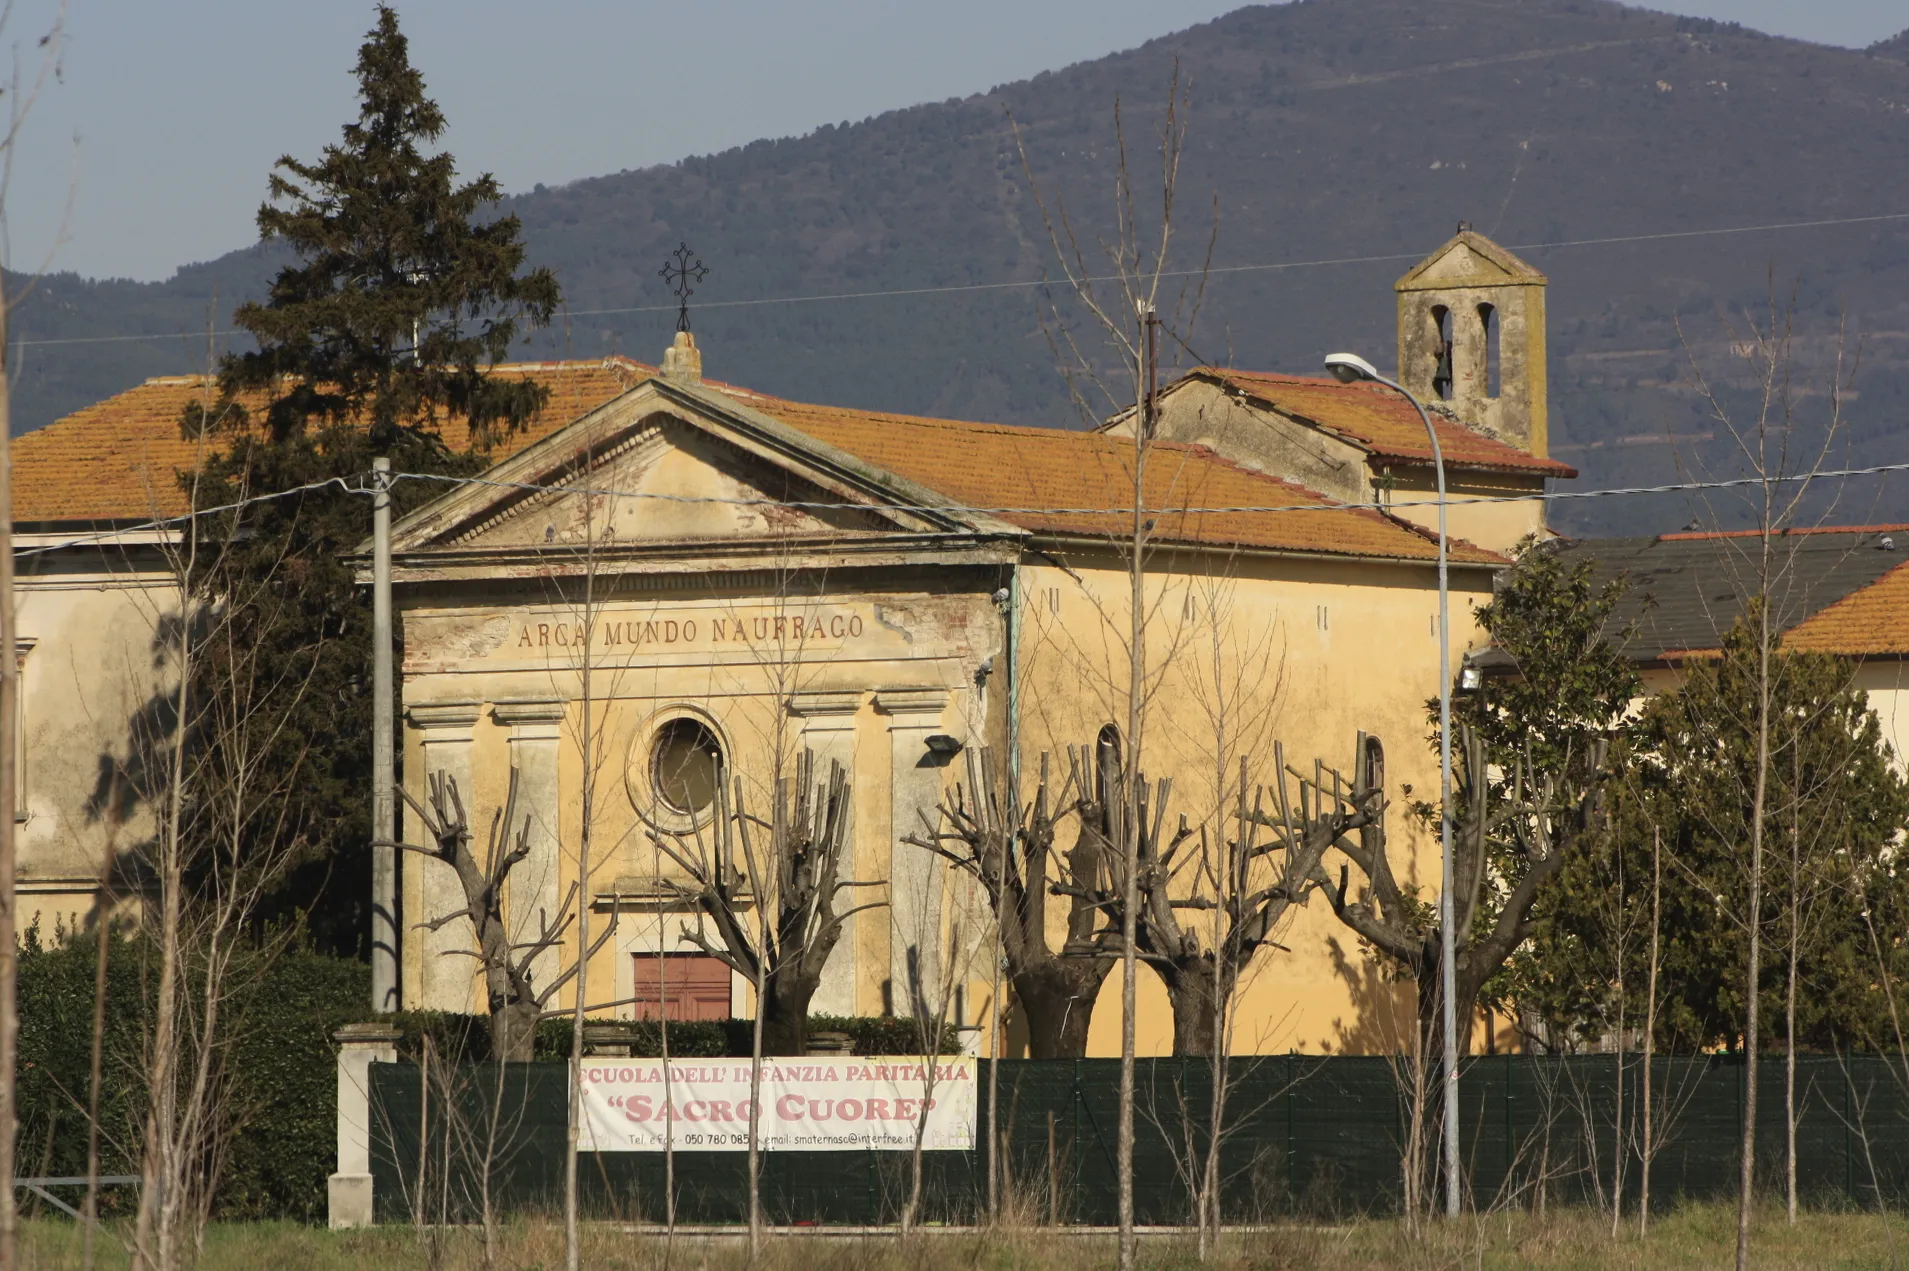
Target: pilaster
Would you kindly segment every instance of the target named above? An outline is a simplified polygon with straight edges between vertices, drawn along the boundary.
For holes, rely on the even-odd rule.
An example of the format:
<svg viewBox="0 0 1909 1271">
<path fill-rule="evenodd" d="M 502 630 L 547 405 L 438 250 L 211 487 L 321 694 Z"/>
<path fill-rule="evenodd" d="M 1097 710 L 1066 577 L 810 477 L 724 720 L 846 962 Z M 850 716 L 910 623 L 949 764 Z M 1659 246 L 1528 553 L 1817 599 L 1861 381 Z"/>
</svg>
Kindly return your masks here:
<svg viewBox="0 0 1909 1271">
<path fill-rule="evenodd" d="M 801 720 L 800 744 L 813 752 L 817 782 L 826 781 L 832 762 L 840 764 L 853 782 L 857 773 L 855 720 L 864 696 L 858 691 L 798 693 L 789 701 L 789 713 Z M 814 1012 L 838 1015 L 856 1014 L 856 926 L 863 917 L 880 916 L 873 911 L 868 915 L 853 915 L 844 922 L 841 936 L 831 954 L 810 1007 Z M 853 786 L 840 870 L 844 877 L 856 878 L 856 824 L 853 814 Z M 839 892 L 835 900 L 839 910 L 862 903 L 872 889 L 855 888 Z"/>
<path fill-rule="evenodd" d="M 529 821 L 529 855 L 515 866 L 507 882 L 506 915 L 512 941 L 518 944 L 535 940 L 546 920 L 556 923 L 561 896 L 559 750 L 566 703 L 558 698 L 525 698 L 500 701 L 493 705 L 492 714 L 497 723 L 509 729 L 507 741 L 511 767 L 517 776 L 516 825 Z M 532 984 L 544 985 L 557 975 L 562 964 L 562 951 L 554 946 L 538 954 L 532 966 Z"/>
<path fill-rule="evenodd" d="M 876 707 L 889 717 L 890 769 L 889 919 L 891 924 L 890 969 L 892 1009 L 900 1016 L 937 1008 L 940 962 L 942 875 L 935 858 L 926 850 L 900 841 L 937 821 L 944 759 L 929 750 L 926 739 L 942 731 L 942 718 L 951 696 L 945 689 L 888 689 L 876 694 Z"/>
<path fill-rule="evenodd" d="M 416 960 L 406 959 L 412 972 L 405 995 L 407 1008 L 468 1012 L 475 1010 L 475 963 L 460 951 L 474 950 L 474 935 L 468 922 L 451 922 L 432 932 L 418 925 L 465 907 L 464 895 L 454 870 L 445 863 L 406 852 L 405 869 L 418 881 L 405 887 L 406 900 L 415 902 L 405 912 L 406 948 L 416 951 Z M 414 798 L 427 799 L 430 776 L 443 773 L 454 779 L 475 836 L 483 831 L 477 822 L 471 760 L 473 730 L 482 710 L 477 701 L 413 704 L 407 711 L 411 724 L 421 732 L 424 771 L 411 787 Z"/>
</svg>

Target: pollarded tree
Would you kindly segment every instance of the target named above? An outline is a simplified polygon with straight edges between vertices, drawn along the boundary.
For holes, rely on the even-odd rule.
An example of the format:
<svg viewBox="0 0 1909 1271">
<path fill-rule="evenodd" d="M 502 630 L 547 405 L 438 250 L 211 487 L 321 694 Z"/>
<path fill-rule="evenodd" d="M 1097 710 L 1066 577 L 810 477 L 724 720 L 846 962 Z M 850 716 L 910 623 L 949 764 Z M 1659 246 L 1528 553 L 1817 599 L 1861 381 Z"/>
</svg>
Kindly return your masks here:
<svg viewBox="0 0 1909 1271">
<path fill-rule="evenodd" d="M 242 497 L 363 476 L 376 455 L 389 455 L 398 471 L 465 474 L 483 466 L 478 457 L 448 443 L 442 426 L 454 416 L 467 421 L 473 450 L 525 423 L 545 401 L 547 390 L 527 378 L 488 375 L 524 326 L 546 323 L 560 300 L 558 283 L 546 269 L 526 270 L 518 219 L 488 214 L 501 192 L 489 174 L 459 183 L 452 155 L 425 151 L 445 130 L 445 116 L 428 97 L 393 10 L 383 6 L 357 57 L 360 115 L 313 163 L 282 157 L 257 220 L 263 240 L 289 248 L 296 259 L 280 270 L 265 301 L 243 304 L 234 316 L 258 347 L 222 359 L 217 400 L 189 408 L 181 427 L 218 442 L 195 490 L 196 506 L 222 506 Z M 310 672 L 309 725 L 293 734 L 312 749 L 285 822 L 309 834 L 313 860 L 281 889 L 281 906 L 304 915 L 321 944 L 358 953 L 368 935 L 370 741 L 369 606 L 345 560 L 369 530 L 368 501 L 332 485 L 252 506 L 233 551 L 220 555 L 215 568 L 233 578 L 270 579 L 279 601 L 250 617 L 249 642 L 280 664 Z M 399 483 L 392 496 L 399 514 L 437 493 L 424 482 Z"/>
<path fill-rule="evenodd" d="M 857 882 L 844 874 L 851 792 L 848 774 L 832 761 L 826 778 L 816 779 L 813 753 L 805 750 L 798 754 L 794 776 L 778 778 L 768 820 L 747 810 L 740 780 L 732 793 L 717 780 L 714 814 L 708 825 L 684 832 L 650 830 L 649 837 L 686 878 L 661 880 L 703 920 L 683 928 L 682 939 L 729 966 L 756 988 L 763 1055 L 804 1055 L 809 1005 L 849 916 L 888 903 L 873 901 L 837 910 L 838 899 L 844 891 L 878 884 Z M 749 909 L 757 910 L 759 921 L 749 920 Z M 716 931 L 712 940 L 704 928 L 705 922 Z"/>
<path fill-rule="evenodd" d="M 943 858 L 981 883 L 997 924 L 1008 977 L 1027 1027 L 1030 1056 L 1041 1059 L 1084 1057 L 1094 1002 L 1117 956 L 1119 934 L 1116 913 L 1099 902 L 1112 852 L 1110 818 L 1119 814 L 1118 756 L 1105 744 L 1089 759 L 1085 750 L 1070 756 L 1070 774 L 1056 786 L 1047 753 L 1040 756 L 1038 779 L 1031 798 L 1024 799 L 992 751 L 968 752 L 967 783 L 957 783 L 938 811 L 938 821 L 903 839 Z M 1048 896 L 1071 896 L 1061 948 L 1049 941 Z M 1064 853 L 1055 846 L 1060 829 L 1070 817 L 1076 821 L 1075 845 Z"/>
<path fill-rule="evenodd" d="M 1453 908 L 1456 953 L 1455 998 L 1461 1048 L 1469 1045 L 1470 1022 L 1482 989 L 1534 933 L 1541 906 L 1570 861 L 1593 850 L 1607 832 L 1611 744 L 1627 733 L 1626 713 L 1639 688 L 1637 676 L 1608 628 L 1623 582 L 1595 583 L 1588 561 L 1569 567 L 1542 544 L 1527 542 L 1490 602 L 1477 611 L 1477 620 L 1512 666 L 1512 675 L 1488 678 L 1483 689 L 1454 700 Z M 1440 1016 L 1440 932 L 1437 907 L 1401 883 L 1382 834 L 1338 849 L 1365 878 L 1355 893 L 1345 871 L 1326 891 L 1340 920 L 1382 954 L 1403 964 L 1416 980 L 1421 1036 L 1435 1040 Z M 1418 810 L 1436 832 L 1438 807 L 1422 803 Z M 1437 705 L 1430 706 L 1436 746 Z"/>
<path fill-rule="evenodd" d="M 1242 757 L 1231 834 L 1211 843 L 1204 825 L 1196 831 L 1182 817 L 1176 830 L 1165 827 L 1172 783 L 1164 779 L 1138 791 L 1139 895 L 1136 936 L 1139 952 L 1167 987 L 1174 1023 L 1174 1055 L 1213 1055 L 1228 1046 L 1222 1025 L 1243 974 L 1260 952 L 1276 945 L 1276 934 L 1294 905 L 1302 905 L 1321 878 L 1325 853 L 1357 836 L 1369 847 L 1377 841 L 1385 812 L 1383 756 L 1376 739 L 1358 735 L 1351 778 L 1317 761 L 1310 776 L 1287 767 L 1283 746 L 1274 745 L 1276 773 L 1270 786 L 1253 787 Z M 1116 914 L 1125 890 L 1114 872 L 1089 896 L 1097 907 Z M 1182 913 L 1201 915 L 1183 922 Z"/>
<path fill-rule="evenodd" d="M 415 923 L 419 929 L 430 930 L 469 921 L 476 949 L 455 949 L 442 956 L 473 956 L 484 979 L 493 1055 L 502 1062 L 529 1062 L 533 1058 L 535 1029 L 552 999 L 615 934 L 615 915 L 584 952 L 545 984 L 537 984 L 533 975 L 540 955 L 564 941 L 575 919 L 576 881 L 555 911 L 538 913 L 535 927 L 525 926 L 529 940 L 513 941 L 504 902 L 510 872 L 530 855 L 530 816 L 517 821 L 518 772 L 513 767 L 505 806 L 494 814 L 483 858 L 474 851 L 468 817 L 455 779 L 446 773 L 428 774 L 429 807 L 400 789 L 432 843 L 428 846 L 400 843 L 395 846 L 444 863 L 456 874 L 466 904 Z"/>
</svg>

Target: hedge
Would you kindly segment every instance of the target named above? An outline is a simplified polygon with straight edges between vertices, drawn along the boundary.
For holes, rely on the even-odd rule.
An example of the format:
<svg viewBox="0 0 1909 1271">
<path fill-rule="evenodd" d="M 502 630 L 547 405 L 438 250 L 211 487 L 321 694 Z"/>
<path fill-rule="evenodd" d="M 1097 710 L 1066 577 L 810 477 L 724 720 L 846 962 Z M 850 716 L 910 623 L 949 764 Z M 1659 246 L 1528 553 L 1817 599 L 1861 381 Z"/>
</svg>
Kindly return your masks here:
<svg viewBox="0 0 1909 1271">
<path fill-rule="evenodd" d="M 326 1179 L 335 1167 L 336 1069 L 332 1030 L 364 1015 L 370 993 L 367 966 L 295 947 L 269 957 L 243 955 L 233 969 L 220 1037 L 226 1091 L 237 1122 L 214 1201 L 215 1215 L 232 1219 L 283 1218 L 322 1222 L 326 1206 Z M 19 1173 L 75 1177 L 86 1173 L 86 1120 L 97 943 L 92 935 L 46 941 L 36 928 L 25 933 L 19 963 Z M 157 950 L 147 938 L 113 939 L 109 944 L 101 1097 L 101 1173 L 136 1173 L 143 1107 L 142 1050 L 151 1016 L 151 988 L 157 969 Z M 131 1189 L 106 1189 L 101 1204 L 120 1209 L 132 1205 Z"/>
<path fill-rule="evenodd" d="M 426 1037 L 432 1039 L 436 1056 L 451 1062 L 486 1063 L 492 1060 L 488 1016 L 434 1011 L 409 1011 L 384 1018 L 402 1033 L 398 1046 L 400 1060 L 416 1062 Z M 917 1023 L 911 1018 L 810 1016 L 809 1033 L 838 1032 L 849 1035 L 856 1055 L 899 1055 L 917 1053 L 921 1044 Z M 721 1020 L 671 1022 L 667 1035 L 672 1057 L 708 1057 L 747 1058 L 753 1051 L 753 1021 L 744 1017 Z M 542 1061 L 566 1059 L 571 1051 L 572 1023 L 568 1017 L 542 1020 L 534 1041 L 534 1060 Z M 619 1041 L 628 1040 L 632 1057 L 657 1058 L 662 1054 L 662 1031 L 655 1021 L 617 1022 Z M 939 1053 L 954 1054 L 960 1049 L 955 1029 L 951 1025 L 944 1027 Z"/>
<path fill-rule="evenodd" d="M 341 1025 L 368 1019 L 369 973 L 365 964 L 294 947 L 267 958 L 254 954 L 241 958 L 232 976 L 222 1032 L 223 1068 L 237 1121 L 213 1205 L 220 1218 L 324 1221 L 327 1177 L 336 1166 L 336 1051 L 330 1035 Z M 24 933 L 19 963 L 18 1172 L 23 1176 L 76 1176 L 86 1174 L 86 1119 L 97 942 L 92 934 L 42 933 L 36 928 Z M 150 995 L 158 952 L 149 939 L 136 937 L 109 942 L 100 1118 L 102 1174 L 136 1173 L 143 1109 L 142 1050 L 151 1016 Z M 407 1011 L 386 1019 L 401 1030 L 400 1056 L 414 1061 L 428 1035 L 440 1057 L 462 1063 L 490 1062 L 488 1016 Z M 686 1057 L 747 1057 L 751 1051 L 751 1020 L 676 1022 L 669 1029 L 671 1054 Z M 920 1046 L 914 1020 L 815 1016 L 810 1030 L 848 1033 L 858 1054 L 907 1054 Z M 539 1025 L 535 1054 L 541 1061 L 568 1057 L 572 1022 L 559 1018 Z M 635 1056 L 660 1055 L 660 1030 L 653 1021 L 623 1025 Z M 133 1204 L 132 1189 L 103 1189 L 102 1208 L 115 1213 Z M 954 1051 L 954 1032 L 947 1029 L 941 1049 Z"/>
</svg>

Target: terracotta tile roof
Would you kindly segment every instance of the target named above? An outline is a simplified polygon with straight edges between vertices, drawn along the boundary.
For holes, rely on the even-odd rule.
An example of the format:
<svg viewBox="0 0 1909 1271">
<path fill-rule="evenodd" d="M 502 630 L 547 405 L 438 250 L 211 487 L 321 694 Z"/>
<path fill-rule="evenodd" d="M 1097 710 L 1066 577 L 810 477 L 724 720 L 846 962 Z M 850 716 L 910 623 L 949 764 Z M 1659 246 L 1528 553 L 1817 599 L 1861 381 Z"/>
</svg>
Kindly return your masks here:
<svg viewBox="0 0 1909 1271">
<path fill-rule="evenodd" d="M 13 441 L 15 518 L 22 523 L 133 521 L 182 513 L 186 505 L 175 474 L 192 469 L 203 457 L 198 443 L 181 436 L 180 419 L 189 402 L 212 399 L 212 390 L 203 376 L 155 378 Z M 499 374 L 536 377 L 552 389 L 549 402 L 527 429 L 503 441 L 494 452 L 499 459 L 546 435 L 646 378 L 654 369 L 626 358 L 589 362 L 510 363 L 497 368 Z M 452 418 L 443 425 L 445 440 L 455 449 L 463 449 L 470 440 L 462 418 Z"/>
<path fill-rule="evenodd" d="M 1039 532 L 1107 536 L 1131 532 L 1130 513 L 1093 511 L 1132 505 L 1132 441 L 1106 434 L 967 422 L 817 406 L 737 393 L 739 399 L 817 439 L 971 507 L 1089 509 L 1085 511 L 997 512 L 999 519 Z M 1434 537 L 1373 511 L 1347 509 L 1302 486 L 1241 468 L 1204 447 L 1157 442 L 1147 469 L 1146 498 L 1151 505 L 1176 508 L 1319 507 L 1322 511 L 1166 513 L 1157 518 L 1156 537 L 1171 542 L 1238 545 L 1253 548 L 1424 560 L 1437 557 Z M 1452 560 L 1503 565 L 1504 557 L 1455 539 Z"/>
<path fill-rule="evenodd" d="M 1792 628 L 1783 638 L 1785 648 L 1853 656 L 1897 656 L 1909 654 L 1909 563 L 1895 566 L 1876 581 L 1843 597 Z"/>
<path fill-rule="evenodd" d="M 707 380 L 710 387 L 825 442 L 970 507 L 1118 508 L 1131 499 L 1131 442 L 1103 434 L 944 420 L 796 403 Z M 186 510 L 174 473 L 190 469 L 201 457 L 178 424 L 186 405 L 209 389 L 201 377 L 153 379 L 14 442 L 16 519 L 23 523 L 134 521 Z M 1157 537 L 1168 541 L 1404 559 L 1434 559 L 1436 542 L 1419 529 L 1372 511 L 1344 509 L 1305 487 L 1240 468 L 1203 447 L 1158 442 L 1148 473 L 1147 499 L 1160 507 L 1319 507 L 1321 511 L 1168 513 L 1158 516 Z M 500 374 L 534 376 L 551 387 L 551 400 L 530 427 L 503 440 L 491 452 L 500 461 L 643 381 L 655 368 L 625 358 L 597 361 L 504 364 Z M 1003 513 L 999 518 L 1039 532 L 1101 536 L 1123 532 L 1126 514 L 1085 512 Z M 1502 556 L 1455 539 L 1452 560 L 1502 565 Z M 469 440 L 461 420 L 451 419 L 443 428 L 446 443 L 461 449 Z"/>
<path fill-rule="evenodd" d="M 1285 375 L 1203 366 L 1189 373 L 1188 378 L 1201 378 L 1243 394 L 1275 410 L 1347 441 L 1377 457 L 1419 463 L 1431 462 L 1431 448 L 1417 410 L 1391 390 L 1372 384 L 1344 384 L 1330 378 Z M 1555 460 L 1537 457 L 1510 444 L 1483 435 L 1432 412 L 1432 419 L 1448 467 L 1564 478 L 1576 477 L 1576 469 Z"/>
</svg>

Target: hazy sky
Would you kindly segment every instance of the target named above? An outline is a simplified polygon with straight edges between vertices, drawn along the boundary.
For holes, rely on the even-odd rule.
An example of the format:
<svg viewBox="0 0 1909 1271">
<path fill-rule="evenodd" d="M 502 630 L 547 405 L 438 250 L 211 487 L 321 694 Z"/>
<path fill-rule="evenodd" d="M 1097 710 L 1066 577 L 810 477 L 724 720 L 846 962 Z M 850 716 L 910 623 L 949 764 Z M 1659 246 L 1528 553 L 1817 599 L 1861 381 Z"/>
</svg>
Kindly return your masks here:
<svg viewBox="0 0 1909 1271">
<path fill-rule="evenodd" d="M 409 0 L 399 6 L 416 61 L 452 124 L 446 143 L 466 171 L 492 170 L 509 191 L 652 164 L 974 91 L 1107 53 L 1238 8 L 1238 0 L 806 0 L 706 0 L 665 4 L 649 0 Z M 27 123 L 8 196 L 10 263 L 17 268 L 52 268 L 149 279 L 253 241 L 252 217 L 272 162 L 284 151 L 309 159 L 355 111 L 350 67 L 374 6 L 333 0 L 70 0 L 69 37 L 57 82 L 48 82 Z M 1863 46 L 1909 25 L 1905 0 L 1661 0 L 1655 7 L 1724 19 L 1817 42 Z M 20 0 L 5 39 L 25 73 L 58 0 Z"/>
</svg>

